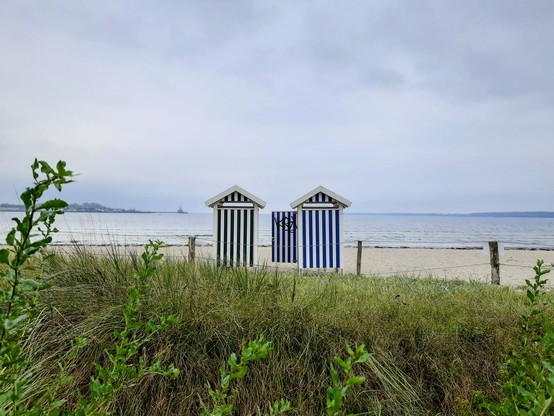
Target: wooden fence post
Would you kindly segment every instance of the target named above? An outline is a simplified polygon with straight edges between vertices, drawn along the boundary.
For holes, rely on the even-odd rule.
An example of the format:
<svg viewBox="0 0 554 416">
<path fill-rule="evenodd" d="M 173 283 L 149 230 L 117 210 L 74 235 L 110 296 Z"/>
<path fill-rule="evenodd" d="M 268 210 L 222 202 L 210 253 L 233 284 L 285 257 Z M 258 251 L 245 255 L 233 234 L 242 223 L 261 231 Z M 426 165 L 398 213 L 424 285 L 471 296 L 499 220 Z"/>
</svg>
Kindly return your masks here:
<svg viewBox="0 0 554 416">
<path fill-rule="evenodd" d="M 192 263 L 193 262 L 195 261 L 195 244 L 196 236 L 189 236 L 188 249 L 189 247 L 188 254 L 188 261 Z"/>
<path fill-rule="evenodd" d="M 361 275 L 361 271 L 362 253 L 362 241 L 358 240 L 357 245 L 357 275 Z"/>
<path fill-rule="evenodd" d="M 489 242 L 490 261 L 491 267 L 491 284 L 495 284 L 500 285 L 500 271 L 499 250 L 499 246 L 498 242 Z"/>
</svg>

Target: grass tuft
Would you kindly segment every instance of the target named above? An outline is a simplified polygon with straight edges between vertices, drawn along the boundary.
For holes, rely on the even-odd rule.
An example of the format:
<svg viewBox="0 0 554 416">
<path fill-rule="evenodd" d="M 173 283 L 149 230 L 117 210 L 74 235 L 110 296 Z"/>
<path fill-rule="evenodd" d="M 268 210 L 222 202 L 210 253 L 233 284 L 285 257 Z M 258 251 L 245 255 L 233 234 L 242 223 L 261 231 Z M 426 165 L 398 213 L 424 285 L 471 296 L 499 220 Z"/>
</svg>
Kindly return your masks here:
<svg viewBox="0 0 554 416">
<path fill-rule="evenodd" d="M 273 347 L 268 357 L 252 366 L 246 377 L 234 386 L 236 414 L 253 414 L 279 399 L 290 400 L 295 410 L 289 414 L 320 415 L 325 412 L 326 388 L 330 385 L 329 366 L 332 357 L 343 354 L 345 344 L 366 346 L 373 358 L 357 368 L 356 373 L 366 378 L 366 382 L 352 390 L 345 404 L 346 412 L 387 415 L 462 414 L 476 389 L 491 397 L 497 396 L 498 367 L 505 355 L 517 342 L 516 323 L 524 307 L 524 294 L 512 288 L 487 285 L 481 283 L 427 279 L 361 277 L 350 275 L 323 275 L 301 276 L 264 270 L 231 269 L 203 263 L 192 264 L 171 258 L 162 260 L 140 310 L 141 317 L 146 320 L 172 314 L 178 321 L 144 345 L 143 354 L 167 364 L 172 363 L 182 371 L 177 380 L 144 377 L 133 387 L 117 393 L 116 414 L 133 415 L 187 415 L 200 413 L 200 400 L 209 401 L 206 384 L 217 385 L 221 365 L 232 352 L 239 351 L 243 340 L 256 339 L 262 332 Z M 61 394 L 74 404 L 77 389 L 84 389 L 105 349 L 114 343 L 114 330 L 123 328 L 122 313 L 128 300 L 126 291 L 140 262 L 136 255 L 119 247 L 108 248 L 101 254 L 80 247 L 75 247 L 40 265 L 54 286 L 42 295 L 42 310 L 34 330 L 27 340 L 34 366 L 31 389 L 36 398 L 57 372 L 57 360 L 66 355 L 74 337 L 83 336 L 89 339 L 88 345 L 80 349 L 72 370 L 74 378 Z"/>
</svg>

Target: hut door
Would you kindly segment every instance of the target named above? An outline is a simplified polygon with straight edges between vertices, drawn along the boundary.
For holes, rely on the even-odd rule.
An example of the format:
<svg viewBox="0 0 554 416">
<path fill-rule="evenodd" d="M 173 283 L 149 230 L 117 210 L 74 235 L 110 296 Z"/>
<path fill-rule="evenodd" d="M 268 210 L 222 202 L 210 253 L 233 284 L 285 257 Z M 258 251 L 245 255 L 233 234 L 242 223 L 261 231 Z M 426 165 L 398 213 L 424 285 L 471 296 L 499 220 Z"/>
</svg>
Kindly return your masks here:
<svg viewBox="0 0 554 416">
<path fill-rule="evenodd" d="M 342 268 L 341 251 L 341 213 L 339 209 L 309 209 L 307 210 L 302 210 L 302 227 L 300 239 L 300 245 L 302 252 L 302 268 Z"/>
<path fill-rule="evenodd" d="M 275 212 L 272 212 L 272 262 L 281 263 L 297 263 L 297 226 L 296 222 L 297 214 L 295 211 L 279 211 Z"/>
</svg>

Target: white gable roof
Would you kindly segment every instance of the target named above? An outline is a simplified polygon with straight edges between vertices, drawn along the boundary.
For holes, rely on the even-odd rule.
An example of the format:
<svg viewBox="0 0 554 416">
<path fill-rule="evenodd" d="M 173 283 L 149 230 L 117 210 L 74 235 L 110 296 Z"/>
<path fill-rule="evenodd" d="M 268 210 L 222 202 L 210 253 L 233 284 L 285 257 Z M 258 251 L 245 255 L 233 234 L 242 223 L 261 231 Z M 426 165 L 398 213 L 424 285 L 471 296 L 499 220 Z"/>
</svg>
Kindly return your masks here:
<svg viewBox="0 0 554 416">
<path fill-rule="evenodd" d="M 212 207 L 219 202 L 225 199 L 227 196 L 237 192 L 242 195 L 261 208 L 265 208 L 266 202 L 247 191 L 237 185 L 235 185 L 206 201 L 204 202 L 208 207 Z"/>
<path fill-rule="evenodd" d="M 337 194 L 322 186 L 318 186 L 318 187 L 309 192 L 291 203 L 291 208 L 295 209 L 296 208 L 307 201 L 311 198 L 320 193 L 322 193 L 332 198 L 332 199 L 345 207 L 351 207 L 352 202 L 345 198 Z"/>
</svg>

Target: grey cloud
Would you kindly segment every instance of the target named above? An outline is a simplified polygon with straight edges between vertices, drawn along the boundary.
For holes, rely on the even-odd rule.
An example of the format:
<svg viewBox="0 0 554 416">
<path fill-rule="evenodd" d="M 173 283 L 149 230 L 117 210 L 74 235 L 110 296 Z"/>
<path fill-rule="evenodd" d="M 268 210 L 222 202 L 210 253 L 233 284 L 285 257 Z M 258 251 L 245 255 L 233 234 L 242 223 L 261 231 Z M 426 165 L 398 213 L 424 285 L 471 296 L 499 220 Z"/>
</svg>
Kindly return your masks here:
<svg viewBox="0 0 554 416">
<path fill-rule="evenodd" d="M 553 7 L 547 2 L 490 1 L 444 2 L 437 1 L 347 2 L 162 1 L 154 3 L 119 1 L 99 3 L 60 0 L 52 2 L 21 1 L 4 4 L 0 22 L 0 148 L 11 155 L 0 168 L 9 184 L 0 183 L 0 202 L 13 196 L 13 184 L 25 183 L 33 156 L 54 161 L 61 158 L 82 175 L 67 197 L 71 201 L 94 200 L 112 206 L 175 210 L 178 203 L 188 210 L 203 210 L 202 200 L 236 183 L 265 197 L 269 203 L 284 207 L 294 198 L 321 183 L 355 201 L 355 211 L 430 211 L 550 209 L 554 201 L 544 190 L 553 188 L 551 133 L 554 127 L 552 104 L 551 49 Z"/>
<path fill-rule="evenodd" d="M 554 4 L 546 1 L 529 2 L 507 1 L 449 3 L 428 1 L 416 3 L 405 1 L 384 16 L 377 28 L 393 49 L 398 49 L 410 56 L 418 68 L 422 88 L 433 89 L 455 98 L 478 100 L 535 94 L 544 95 L 551 101 L 553 88 L 552 78 L 546 69 L 554 60 L 548 39 L 552 34 L 552 20 L 554 16 Z"/>
</svg>

